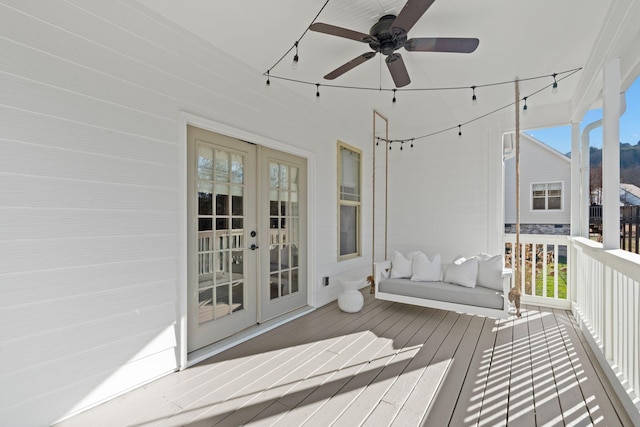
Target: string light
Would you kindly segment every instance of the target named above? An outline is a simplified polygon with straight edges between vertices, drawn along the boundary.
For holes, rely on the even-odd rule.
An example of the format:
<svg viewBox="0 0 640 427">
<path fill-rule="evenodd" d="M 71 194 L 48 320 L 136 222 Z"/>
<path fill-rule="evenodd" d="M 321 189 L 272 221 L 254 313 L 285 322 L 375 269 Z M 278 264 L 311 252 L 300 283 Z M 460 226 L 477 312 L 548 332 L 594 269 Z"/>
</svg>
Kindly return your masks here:
<svg viewBox="0 0 640 427">
<path fill-rule="evenodd" d="M 266 85 L 268 88 L 271 84 L 270 79 L 273 78 L 295 83 L 304 84 L 316 84 L 316 99 L 319 99 L 319 83 L 314 83 L 307 81 L 279 76 L 275 75 L 271 75 L 271 71 L 277 66 L 295 49 L 292 67 L 295 69 L 299 60 L 298 49 L 298 45 L 309 30 L 310 26 L 314 23 L 325 8 L 330 0 L 326 0 L 310 24 L 305 29 L 296 42 L 263 74 L 267 77 Z M 479 85 L 471 86 L 472 92 L 472 105 L 476 105 L 477 97 L 475 93 L 475 89 L 481 87 L 489 87 L 516 83 L 514 81 L 527 81 L 553 77 L 552 92 L 556 93 L 558 84 L 558 80 L 563 80 L 582 70 L 582 67 L 575 68 L 550 75 L 542 75 L 506 81 L 501 81 Z M 389 140 L 385 138 L 377 137 L 376 145 L 378 146 L 380 141 L 388 142 L 390 151 L 392 148 L 392 142 L 406 142 L 411 141 L 410 145 L 413 149 L 415 139 L 423 139 L 447 132 L 455 128 L 454 126 L 405 140 Z M 393 95 L 392 106 L 396 106 L 396 88 L 390 89 L 379 87 L 368 87 L 327 84 L 323 86 L 345 89 L 379 91 L 388 91 L 393 90 Z M 458 136 L 461 137 L 461 126 L 484 118 L 514 105 L 515 101 L 504 106 L 495 109 L 458 125 Z M 446 91 L 464 89 L 468 89 L 470 86 L 460 86 L 456 87 L 407 88 L 401 90 L 410 91 Z M 528 95 L 530 96 L 535 95 L 550 87 L 547 85 L 542 88 Z M 527 112 L 527 97 L 524 97 L 523 115 Z M 558 79 L 558 75 L 563 76 Z"/>
<path fill-rule="evenodd" d="M 515 102 L 510 103 L 502 106 L 478 116 L 463 123 L 443 129 L 438 130 L 430 133 L 411 138 L 411 146 L 413 149 L 413 140 L 422 139 L 428 138 L 454 130 L 457 126 L 458 130 L 458 136 L 461 137 L 461 127 L 468 124 L 482 119 L 501 111 L 513 106 Z M 546 85 L 531 93 L 526 97 L 524 97 L 520 100 L 524 101 L 523 114 L 526 114 L 528 109 L 527 102 L 528 98 L 543 92 L 550 87 Z M 560 81 L 571 76 L 581 70 L 580 68 L 560 73 L 558 74 L 563 74 L 567 73 L 567 75 L 557 79 Z M 390 142 L 392 140 L 387 140 L 384 138 L 377 137 L 382 141 Z"/>
<path fill-rule="evenodd" d="M 319 90 L 320 84 L 318 83 L 316 83 L 316 101 L 319 102 L 320 100 L 320 95 Z"/>
<path fill-rule="evenodd" d="M 294 45 L 295 47 L 295 53 L 291 66 L 293 70 L 296 70 L 298 66 L 299 59 L 298 52 L 298 41 L 296 41 Z"/>
</svg>

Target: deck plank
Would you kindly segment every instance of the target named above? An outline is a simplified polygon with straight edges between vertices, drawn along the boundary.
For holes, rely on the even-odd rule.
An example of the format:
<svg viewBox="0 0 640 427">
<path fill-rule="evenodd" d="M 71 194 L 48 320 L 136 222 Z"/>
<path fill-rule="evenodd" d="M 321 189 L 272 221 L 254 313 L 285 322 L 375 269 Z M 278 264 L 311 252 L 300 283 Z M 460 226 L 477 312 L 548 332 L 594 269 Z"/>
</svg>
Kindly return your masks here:
<svg viewBox="0 0 640 427">
<path fill-rule="evenodd" d="M 478 425 L 482 405 L 482 401 L 488 378 L 493 350 L 495 343 L 499 321 L 492 319 L 487 319 L 484 323 L 474 352 L 469 365 L 466 377 L 459 394 L 450 420 L 449 425 L 453 426 L 474 425 Z"/>
<path fill-rule="evenodd" d="M 446 380 L 442 384 L 438 393 L 431 404 L 428 409 L 422 425 L 427 426 L 441 426 L 448 425 L 451 421 L 456 404 L 459 399 L 464 382 L 470 372 L 472 365 L 472 359 L 482 335 L 481 332 L 484 327 L 485 323 L 494 323 L 491 319 L 475 316 L 471 320 L 469 326 L 462 337 L 459 347 L 456 349 L 453 360 L 447 373 Z"/>
<path fill-rule="evenodd" d="M 354 376 L 359 374 L 365 376 L 352 384 L 357 386 L 359 382 L 371 382 L 377 376 L 387 363 L 391 362 L 395 352 L 380 352 L 387 348 L 387 339 L 377 339 L 378 335 L 382 335 L 390 328 L 383 324 L 372 329 L 373 335 L 372 340 L 368 346 L 352 352 L 352 356 L 345 361 L 350 366 L 357 367 L 344 372 L 337 371 L 331 379 L 310 394 L 300 405 L 304 407 L 304 412 L 296 407 L 279 421 L 286 425 L 300 425 L 327 403 L 336 394 L 351 381 Z M 344 370 L 346 365 L 335 367 L 340 370 Z M 343 356 L 345 360 L 350 354 L 345 352 Z M 395 319 L 389 319 L 391 323 L 395 323 Z"/>
<path fill-rule="evenodd" d="M 509 399 L 509 390 L 511 370 L 513 337 L 512 319 L 502 319 L 497 326 L 497 330 L 495 344 L 492 353 L 488 376 L 486 381 L 478 423 L 479 426 L 502 426 L 506 425 Z"/>
<path fill-rule="evenodd" d="M 428 341 L 407 368 L 409 375 L 415 377 L 416 381 L 411 393 L 403 404 L 391 425 L 397 426 L 420 425 L 431 402 L 446 373 L 459 342 L 471 319 L 469 315 L 450 312 L 445 319 L 454 322 L 448 330 L 442 329 L 443 337 L 439 336 L 438 331 L 433 334 L 433 338 Z M 369 417 L 367 421 L 377 422 L 378 420 Z"/>
<path fill-rule="evenodd" d="M 521 427 L 536 426 L 536 420 L 534 410 L 533 375 L 531 357 L 532 359 L 532 350 L 529 344 L 529 336 L 528 317 L 530 313 L 526 305 L 521 309 L 522 317 L 513 319 L 511 323 L 513 330 L 513 341 L 511 363 L 511 372 L 507 418 L 509 424 L 517 425 Z"/>
<path fill-rule="evenodd" d="M 620 405 L 616 411 L 616 406 L 622 404 L 614 396 L 613 388 L 608 383 L 595 358 L 581 334 L 575 323 L 570 320 L 567 312 L 563 311 L 553 310 L 558 323 L 566 335 L 566 351 L 574 372 L 584 404 L 588 409 L 593 425 L 598 426 L 609 426 L 632 425 L 632 422 Z M 548 309 L 541 308 L 541 310 L 548 311 Z"/>
<path fill-rule="evenodd" d="M 344 313 L 333 303 L 221 353 L 186 370 L 169 375 L 59 424 L 63 427 L 87 426 L 234 426 L 299 425 L 312 426 L 397 425 L 449 426 L 516 425 L 632 425 L 603 374 L 574 319 L 567 311 L 524 306 L 522 318 L 493 319 L 376 300 L 365 291 L 365 305 L 359 313 Z"/>
</svg>

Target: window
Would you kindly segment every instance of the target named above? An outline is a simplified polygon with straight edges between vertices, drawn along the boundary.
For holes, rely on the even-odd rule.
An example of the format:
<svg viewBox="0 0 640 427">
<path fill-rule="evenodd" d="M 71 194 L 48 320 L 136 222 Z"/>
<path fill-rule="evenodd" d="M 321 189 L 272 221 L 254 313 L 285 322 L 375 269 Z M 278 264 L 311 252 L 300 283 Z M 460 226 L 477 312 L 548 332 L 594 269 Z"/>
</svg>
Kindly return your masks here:
<svg viewBox="0 0 640 427">
<path fill-rule="evenodd" d="M 562 210 L 562 182 L 555 182 L 553 183 L 532 183 L 532 210 Z"/>
<path fill-rule="evenodd" d="M 339 207 L 338 224 L 339 234 L 338 238 L 339 242 L 339 260 L 349 259 L 360 255 L 360 235 L 361 213 L 361 151 L 347 145 L 338 141 L 338 203 Z"/>
</svg>

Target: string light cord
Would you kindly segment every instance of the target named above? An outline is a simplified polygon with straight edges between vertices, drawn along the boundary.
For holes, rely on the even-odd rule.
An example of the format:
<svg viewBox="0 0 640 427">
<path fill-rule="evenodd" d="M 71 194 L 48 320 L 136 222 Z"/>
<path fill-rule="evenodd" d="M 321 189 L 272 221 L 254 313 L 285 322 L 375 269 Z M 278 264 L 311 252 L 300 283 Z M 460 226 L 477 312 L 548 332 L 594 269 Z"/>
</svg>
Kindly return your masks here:
<svg viewBox="0 0 640 427">
<path fill-rule="evenodd" d="M 465 122 L 460 123 L 441 130 L 419 136 L 400 139 L 387 139 L 379 137 L 375 137 L 377 141 L 392 143 L 396 142 L 411 142 L 413 145 L 413 141 L 424 139 L 434 136 L 457 129 L 460 131 L 461 127 L 482 119 L 513 106 L 515 102 L 514 100 L 513 102 L 483 114 Z M 580 71 L 582 67 L 560 73 L 554 73 L 557 80 L 555 80 L 556 83 L 565 79 Z M 555 85 L 551 83 L 533 92 L 527 96 L 521 98 L 521 100 L 528 99 Z M 514 83 L 517 81 L 523 81 L 526 79 L 517 79 L 508 83 Z M 559 78 L 557 77 L 564 73 L 569 73 Z M 551 77 L 551 75 L 545 77 Z M 531 78 L 525 80 L 531 80 Z"/>
<path fill-rule="evenodd" d="M 316 21 L 329 2 L 331 0 L 326 0 L 321 8 L 311 22 L 306 28 L 302 34 L 288 50 L 262 75 L 267 77 L 273 69 L 283 61 L 292 50 L 296 49 L 299 43 L 309 30 L 311 25 Z M 274 76 L 272 75 L 269 77 L 274 78 Z"/>
<path fill-rule="evenodd" d="M 424 88 L 387 88 L 377 87 L 353 86 L 323 83 L 322 86 L 332 88 L 356 90 L 398 92 L 443 91 L 462 90 L 466 90 L 490 87 L 502 85 L 512 84 L 517 80 L 509 80 L 476 85 L 468 86 L 452 86 Z M 579 67 L 551 74 L 538 75 L 526 78 L 516 79 L 521 82 L 552 78 L 557 78 L 556 83 L 582 69 L 582 67 Z M 269 70 L 262 74 L 271 78 L 295 83 L 315 86 L 318 83 L 275 75 Z M 553 82 L 552 84 L 545 87 L 553 87 Z M 558 77 L 563 75 L 563 77 Z"/>
</svg>

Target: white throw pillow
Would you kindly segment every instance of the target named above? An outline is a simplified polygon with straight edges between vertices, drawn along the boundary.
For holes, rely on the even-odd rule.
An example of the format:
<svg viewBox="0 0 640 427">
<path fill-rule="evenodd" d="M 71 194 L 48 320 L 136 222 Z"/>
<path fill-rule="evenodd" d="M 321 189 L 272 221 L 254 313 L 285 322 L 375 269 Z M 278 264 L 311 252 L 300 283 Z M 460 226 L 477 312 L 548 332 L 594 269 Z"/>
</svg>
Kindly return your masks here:
<svg viewBox="0 0 640 427">
<path fill-rule="evenodd" d="M 439 254 L 435 255 L 431 261 L 425 254 L 419 252 L 412 258 L 412 274 L 411 281 L 439 281 L 441 277 L 441 258 Z"/>
<path fill-rule="evenodd" d="M 412 252 L 408 254 L 408 258 L 398 251 L 394 251 L 392 258 L 392 266 L 390 276 L 392 278 L 410 278 L 412 275 L 412 259 L 416 252 Z"/>
<path fill-rule="evenodd" d="M 471 288 L 475 287 L 478 275 L 479 261 L 476 257 L 474 257 L 467 259 L 459 257 L 447 268 L 444 281 L 450 283 Z"/>
<path fill-rule="evenodd" d="M 503 291 L 503 281 L 502 274 L 504 267 L 504 260 L 502 255 L 492 255 L 481 253 L 475 256 L 479 259 L 479 267 L 478 272 L 477 285 L 480 286 L 500 291 Z"/>
</svg>

